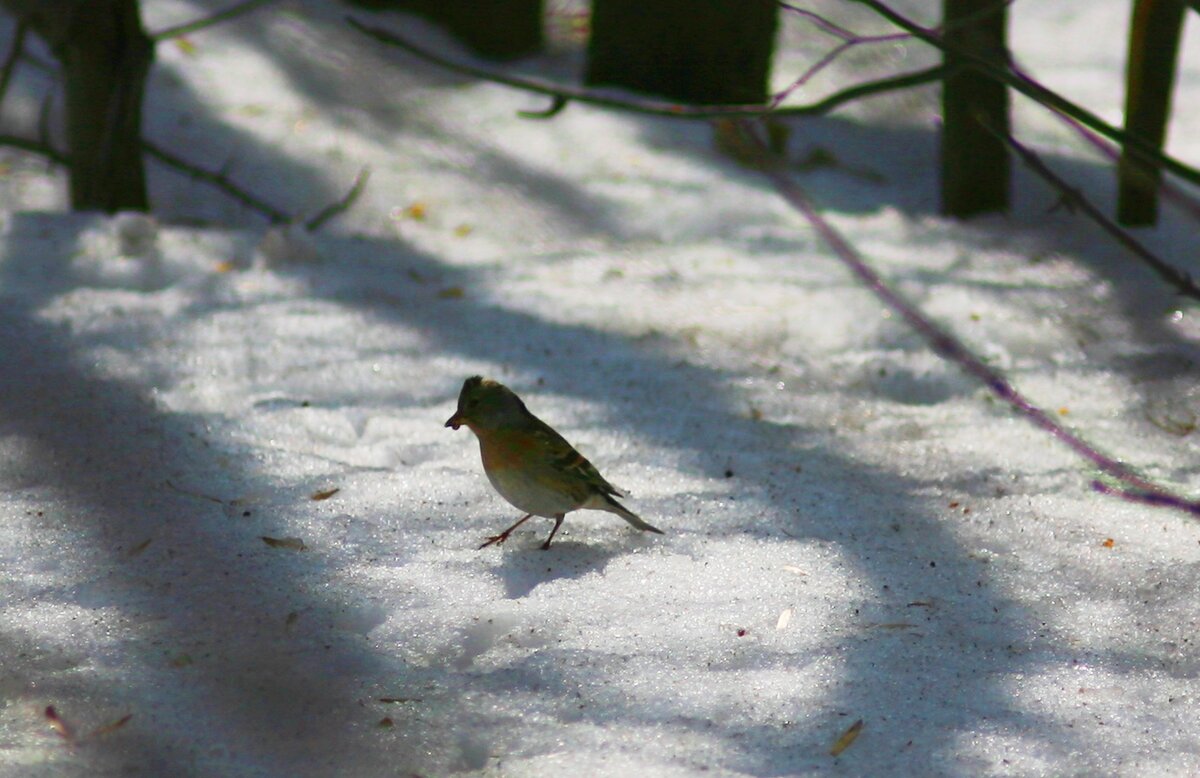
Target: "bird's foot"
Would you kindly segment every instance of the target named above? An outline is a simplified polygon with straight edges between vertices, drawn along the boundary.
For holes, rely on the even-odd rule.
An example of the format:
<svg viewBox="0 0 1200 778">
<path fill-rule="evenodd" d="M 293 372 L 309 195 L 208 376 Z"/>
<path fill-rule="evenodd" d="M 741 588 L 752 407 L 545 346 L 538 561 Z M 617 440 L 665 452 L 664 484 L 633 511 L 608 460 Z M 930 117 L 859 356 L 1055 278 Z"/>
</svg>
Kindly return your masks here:
<svg viewBox="0 0 1200 778">
<path fill-rule="evenodd" d="M 509 532 L 505 531 L 497 535 L 489 537 L 484 543 L 479 546 L 479 550 L 492 545 L 501 545 L 509 538 Z"/>
</svg>

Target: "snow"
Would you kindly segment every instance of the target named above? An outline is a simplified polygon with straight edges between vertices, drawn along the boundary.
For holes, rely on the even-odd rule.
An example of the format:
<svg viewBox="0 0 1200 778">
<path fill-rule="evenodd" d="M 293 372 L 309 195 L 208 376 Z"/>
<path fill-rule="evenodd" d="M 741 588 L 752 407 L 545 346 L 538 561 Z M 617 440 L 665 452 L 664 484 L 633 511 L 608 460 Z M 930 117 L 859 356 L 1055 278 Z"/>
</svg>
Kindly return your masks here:
<svg viewBox="0 0 1200 778">
<path fill-rule="evenodd" d="M 159 47 L 146 114 L 147 135 L 303 219 L 342 196 L 362 166 L 372 170 L 363 198 L 319 232 L 274 226 L 217 192 L 152 162 L 153 217 L 65 213 L 65 180 L 38 160 L 5 151 L 0 287 L 0 567 L 0 775 L 747 775 L 1182 775 L 1200 772 L 1197 633 L 1200 533 L 1190 517 L 1093 493 L 1089 467 L 935 354 L 847 272 L 763 178 L 714 152 L 709 128 L 574 106 L 548 122 L 516 117 L 544 100 L 446 73 L 369 41 L 340 22 L 342 7 L 293 1 Z M 1191 308 L 1079 217 L 1050 208 L 1056 196 L 1018 169 L 1014 214 L 958 223 L 936 216 L 936 92 L 927 89 L 857 105 L 823 120 L 791 121 L 791 155 L 832 154 L 834 166 L 796 166 L 795 177 L 889 282 L 1087 440 L 1185 493 L 1197 488 L 1197 321 Z M 487 484 L 472 435 L 443 428 L 464 378 L 477 373 L 503 380 L 632 496 L 627 503 L 667 535 L 641 535 L 607 513 L 571 513 L 550 551 L 539 550 L 551 522 L 532 519 L 502 547 L 477 546 L 519 516 Z M 1013 4 L 1015 56 L 1032 73 L 1103 116 L 1119 117 L 1125 5 L 1078 1 Z M 1111 212 L 1110 167 L 1034 105 L 1015 100 L 1020 137 Z M 1200 160 L 1196 32 L 1186 38 L 1170 148 L 1184 160 Z M 1161 226 L 1135 234 L 1171 262 L 1195 273 L 1195 224 L 1168 210 Z M 933 61 L 914 43 L 824 73 L 822 87 Z M 513 67 L 570 79 L 582 51 L 561 38 L 549 53 Z M 145 4 L 147 26 L 159 30 L 217 7 L 168 0 Z M 793 20 L 783 39 L 809 41 L 779 58 L 780 87 L 812 61 L 812 38 Z M 9 98 L 19 125 L 48 81 L 25 67 Z M 455 48 L 420 21 L 386 14 L 373 19 Z M 884 32 L 861 8 L 818 6 L 865 31 Z M 859 718 L 862 734 L 835 758 L 833 744 Z"/>
</svg>

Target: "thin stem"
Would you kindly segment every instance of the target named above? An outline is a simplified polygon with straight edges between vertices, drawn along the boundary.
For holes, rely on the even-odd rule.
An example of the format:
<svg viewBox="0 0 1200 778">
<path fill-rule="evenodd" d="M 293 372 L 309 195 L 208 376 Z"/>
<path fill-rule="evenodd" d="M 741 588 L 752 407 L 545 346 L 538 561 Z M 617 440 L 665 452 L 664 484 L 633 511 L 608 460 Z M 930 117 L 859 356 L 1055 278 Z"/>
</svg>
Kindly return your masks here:
<svg viewBox="0 0 1200 778">
<path fill-rule="evenodd" d="M 350 190 L 339 200 L 325 207 L 305 223 L 306 230 L 312 232 L 317 230 L 333 218 L 349 209 L 362 193 L 370 176 L 370 167 L 363 167 L 356 177 Z"/>
<path fill-rule="evenodd" d="M 939 32 L 918 25 L 879 0 L 856 0 L 922 41 L 943 51 L 949 52 L 971 67 L 976 68 L 1047 107 L 1071 117 L 1102 135 L 1117 141 L 1125 147 L 1152 161 L 1187 181 L 1200 184 L 1200 171 L 1174 160 L 1138 137 L 1127 133 L 1105 122 L 1096 115 L 1066 99 L 1025 75 L 1003 67 L 998 67 L 977 53 L 947 44 Z"/>
<path fill-rule="evenodd" d="M 58 165 L 69 166 L 69 160 L 66 154 L 45 143 L 12 135 L 0 135 L 0 146 L 8 146 L 39 155 Z"/>
<path fill-rule="evenodd" d="M 1162 279 L 1174 287 L 1179 294 L 1200 300 L 1200 289 L 1195 284 L 1189 274 L 1174 267 L 1158 257 L 1129 233 L 1106 216 L 1084 196 L 1080 190 L 1071 186 L 1048 167 L 1037 154 L 1008 134 L 1000 132 L 992 127 L 984 125 L 986 129 L 1016 152 L 1027 166 L 1058 191 L 1062 200 L 1069 208 L 1078 209 L 1153 270 Z"/>
<path fill-rule="evenodd" d="M 149 35 L 150 39 L 155 42 L 159 42 L 188 35 L 248 13 L 275 2 L 278 0 L 245 0 L 242 2 L 206 17 L 164 29 Z"/>
<path fill-rule="evenodd" d="M 273 223 L 289 223 L 293 221 L 292 217 L 256 197 L 234 183 L 222 172 L 214 172 L 203 169 L 159 147 L 147 140 L 143 139 L 142 146 L 145 152 L 157 160 L 186 174 L 194 179 L 208 183 L 244 205 L 264 215 Z"/>
<path fill-rule="evenodd" d="M 881 301 L 900 316 L 939 356 L 957 363 L 963 370 L 983 383 L 992 393 L 1041 429 L 1047 432 L 1114 481 L 1117 486 L 1106 486 L 1099 481 L 1094 487 L 1149 504 L 1166 505 L 1200 515 L 1200 502 L 1177 495 L 1136 473 L 1133 469 L 1103 452 L 1064 426 L 1021 394 L 1000 372 L 987 365 L 952 334 L 935 323 L 891 288 L 856 249 L 822 216 L 804 191 L 787 173 L 781 161 L 770 152 L 767 145 L 751 122 L 743 120 L 738 125 L 750 146 L 756 149 L 762 172 L 772 181 L 780 195 L 804 217 L 835 254 L 864 284 Z"/>
<path fill-rule="evenodd" d="M 854 86 L 807 105 L 777 107 L 766 105 L 690 105 L 647 99 L 619 96 L 591 89 L 570 86 L 539 78 L 515 76 L 451 59 L 434 52 L 386 29 L 366 25 L 351 17 L 347 17 L 347 23 L 361 32 L 385 44 L 399 48 L 419 58 L 454 72 L 554 98 L 556 113 L 560 102 L 573 101 L 645 114 L 692 120 L 757 117 L 769 114 L 775 116 L 822 115 L 847 102 L 890 91 L 909 88 L 943 79 L 951 70 L 948 66 L 940 65 Z"/>
</svg>

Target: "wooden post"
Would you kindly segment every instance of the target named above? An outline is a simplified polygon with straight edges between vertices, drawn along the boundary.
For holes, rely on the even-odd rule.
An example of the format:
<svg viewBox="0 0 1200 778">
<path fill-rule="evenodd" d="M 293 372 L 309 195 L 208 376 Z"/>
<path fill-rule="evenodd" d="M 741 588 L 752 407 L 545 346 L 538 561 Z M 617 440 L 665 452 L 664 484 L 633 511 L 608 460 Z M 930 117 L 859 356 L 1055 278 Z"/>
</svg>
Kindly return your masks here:
<svg viewBox="0 0 1200 778">
<path fill-rule="evenodd" d="M 1135 0 L 1129 42 L 1126 81 L 1125 130 L 1159 149 L 1163 147 L 1170 110 L 1180 36 L 1186 8 L 1184 0 Z M 1161 180 L 1161 168 L 1125 147 L 1118 168 L 1118 221 L 1124 225 L 1139 226 L 1155 224 L 1158 212 L 1158 187 Z"/>
<path fill-rule="evenodd" d="M 137 0 L 2 0 L 3 5 L 47 42 L 63 70 L 71 204 L 75 210 L 146 210 L 149 206 L 141 147 L 141 113 L 145 83 L 155 50 L 141 24 Z"/>
<path fill-rule="evenodd" d="M 779 6 L 772 0 L 653 0 L 594 0 L 585 79 L 586 84 L 618 86 L 692 103 L 723 104 L 762 103 L 768 99 L 770 66 Z"/>
<path fill-rule="evenodd" d="M 1010 190 L 1010 161 L 1006 144 L 993 133 L 1007 134 L 1009 130 L 1009 99 L 1007 87 L 979 71 L 964 69 L 948 77 L 943 84 L 943 122 L 941 144 L 941 212 L 946 215 L 963 218 L 982 213 L 1008 210 Z M 944 38 L 947 45 L 973 52 L 989 59 L 1001 67 L 1007 67 L 1006 28 L 1007 13 L 1005 5 L 994 0 L 943 0 Z M 955 64 L 956 58 L 947 52 L 946 64 Z"/>
</svg>

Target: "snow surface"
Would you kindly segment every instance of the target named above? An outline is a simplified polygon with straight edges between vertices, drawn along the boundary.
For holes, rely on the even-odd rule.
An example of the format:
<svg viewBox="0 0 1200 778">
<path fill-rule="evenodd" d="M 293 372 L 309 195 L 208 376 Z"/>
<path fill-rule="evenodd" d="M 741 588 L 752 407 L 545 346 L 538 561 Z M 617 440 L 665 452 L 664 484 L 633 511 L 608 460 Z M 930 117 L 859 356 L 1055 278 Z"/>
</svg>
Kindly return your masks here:
<svg viewBox="0 0 1200 778">
<path fill-rule="evenodd" d="M 337 5 L 291 2 L 160 47 L 148 99 L 147 135 L 302 218 L 339 198 L 362 165 L 373 171 L 363 198 L 321 232 L 276 228 L 212 189 L 151 163 L 155 217 L 64 214 L 64 179 L 38 159 L 5 152 L 0 270 L 0 566 L 0 773 L 7 775 L 645 775 L 1179 775 L 1200 773 L 1199 526 L 1189 517 L 1093 494 L 1089 467 L 942 360 L 853 279 L 763 178 L 714 152 L 710 128 L 573 106 L 549 122 L 516 117 L 545 100 L 446 73 L 369 41 L 344 25 Z M 1062 211 L 1043 184 L 1018 170 L 1015 213 L 959 224 L 936 216 L 936 91 L 875 98 L 825 119 L 789 122 L 796 178 L 891 283 L 1091 441 L 1166 483 L 1197 490 L 1198 326 L 1195 312 L 1077 216 Z M 464 377 L 480 372 L 506 382 L 632 496 L 628 504 L 668 534 L 641 535 L 606 513 L 573 513 L 550 551 L 537 549 L 551 522 L 531 522 L 501 548 L 476 547 L 519 515 L 487 485 L 472 435 L 443 428 Z M 1036 76 L 1111 120 L 1119 116 L 1127 3 L 1014 3 L 1015 56 Z M 1041 109 L 1016 99 L 1020 136 L 1110 211 L 1112 170 Z M 1200 159 L 1200 40 L 1185 39 L 1171 151 Z M 856 52 L 813 84 L 813 90 L 934 60 L 917 44 Z M 1196 225 L 1171 212 L 1137 237 L 1194 274 Z M 48 77 L 25 66 L 4 107 L 11 130 L 33 127 Z M 827 44 L 792 19 L 775 78 L 783 87 Z M 560 17 L 555 48 L 515 70 L 572 79 L 582 54 Z M 167 0 L 145 4 L 147 26 L 160 30 L 217 6 Z M 863 31 L 887 30 L 861 7 L 826 1 L 817 6 Z M 371 18 L 457 49 L 419 21 L 391 15 Z M 862 734 L 837 758 L 832 745 L 859 718 Z M 75 735 L 68 741 L 50 725 L 47 705 Z M 934 2 L 904 6 L 932 23 Z"/>
</svg>

